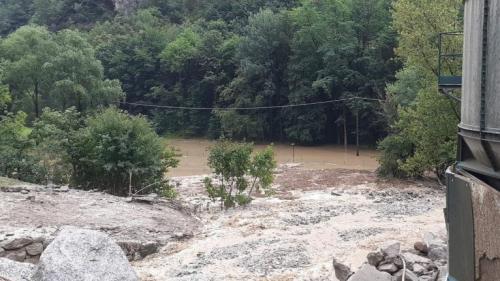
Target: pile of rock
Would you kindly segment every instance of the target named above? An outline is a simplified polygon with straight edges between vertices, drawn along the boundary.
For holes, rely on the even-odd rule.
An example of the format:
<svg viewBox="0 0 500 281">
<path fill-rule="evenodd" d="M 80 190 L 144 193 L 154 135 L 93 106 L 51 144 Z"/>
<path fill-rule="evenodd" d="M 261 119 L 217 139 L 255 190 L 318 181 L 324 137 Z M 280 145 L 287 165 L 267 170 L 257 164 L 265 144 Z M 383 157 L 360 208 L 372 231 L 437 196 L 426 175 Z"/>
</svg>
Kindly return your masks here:
<svg viewBox="0 0 500 281">
<path fill-rule="evenodd" d="M 33 237 L 21 237 L 19 238 L 7 239 L 7 240 L 0 242 L 0 257 L 4 257 L 11 260 L 19 262 L 26 262 L 35 264 L 38 263 L 40 256 L 49 243 L 47 239 L 43 237 L 31 238 Z"/>
<path fill-rule="evenodd" d="M 106 235 L 102 233 L 90 230 L 71 228 L 65 228 L 59 234 L 41 255 L 39 263 L 37 266 L 27 263 L 20 263 L 4 258 L 0 258 L 0 280 L 19 281 L 64 281 L 68 280 L 79 281 L 138 281 L 138 277 L 132 268 L 120 247 L 110 238 Z"/>
<path fill-rule="evenodd" d="M 446 280 L 447 248 L 445 242 L 437 239 L 431 234 L 426 234 L 423 242 L 419 241 L 414 244 L 414 249 L 405 251 L 401 251 L 401 246 L 399 242 L 391 242 L 377 251 L 367 254 L 367 261 L 355 274 L 346 266 L 334 260 L 333 264 L 337 278 L 341 281 L 437 281 Z M 403 280 L 403 274 L 405 279 Z"/>
</svg>

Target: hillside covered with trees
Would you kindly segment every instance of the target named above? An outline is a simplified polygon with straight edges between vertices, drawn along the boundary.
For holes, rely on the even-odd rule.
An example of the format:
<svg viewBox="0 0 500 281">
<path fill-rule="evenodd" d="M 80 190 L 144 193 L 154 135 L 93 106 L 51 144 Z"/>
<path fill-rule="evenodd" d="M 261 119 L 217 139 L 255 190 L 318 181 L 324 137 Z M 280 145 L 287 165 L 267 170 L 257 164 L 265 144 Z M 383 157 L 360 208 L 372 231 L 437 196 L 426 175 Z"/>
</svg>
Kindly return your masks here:
<svg viewBox="0 0 500 281">
<path fill-rule="evenodd" d="M 133 131 L 151 133 L 146 127 L 151 123 L 158 134 L 286 142 L 312 145 L 326 143 L 355 143 L 355 128 L 358 121 L 360 142 L 369 145 L 381 144 L 381 174 L 396 176 L 420 176 L 428 170 L 439 174 L 454 159 L 457 104 L 438 93 L 436 88 L 437 38 L 439 32 L 461 30 L 461 1 L 359 0 L 243 0 L 93 1 L 71 0 L 0 0 L 0 105 L 2 112 L 0 145 L 7 163 L 0 163 L 0 175 L 22 174 L 28 159 L 39 164 L 50 150 L 39 148 L 53 138 L 64 141 L 64 145 L 53 144 L 54 151 L 82 177 L 91 177 L 101 171 L 80 170 L 94 164 L 83 156 L 87 153 L 109 170 L 109 160 L 101 157 L 89 146 L 98 130 L 120 130 L 110 121 L 107 129 L 100 118 L 124 122 L 130 127 L 125 135 Z M 147 117 L 129 117 L 117 109 L 99 110 L 108 106 L 120 108 L 133 115 L 141 114 Z M 152 165 L 166 162 L 174 165 L 172 153 Z M 292 107 L 288 105 L 320 103 L 312 106 Z M 255 107 L 264 109 L 226 109 Z M 155 138 L 153 147 L 157 150 L 158 142 Z M 151 142 L 140 140 L 132 144 Z M 123 135 L 115 134 L 117 141 Z M 162 173 L 166 169 L 154 168 Z M 67 148 L 63 153 L 56 149 Z"/>
</svg>

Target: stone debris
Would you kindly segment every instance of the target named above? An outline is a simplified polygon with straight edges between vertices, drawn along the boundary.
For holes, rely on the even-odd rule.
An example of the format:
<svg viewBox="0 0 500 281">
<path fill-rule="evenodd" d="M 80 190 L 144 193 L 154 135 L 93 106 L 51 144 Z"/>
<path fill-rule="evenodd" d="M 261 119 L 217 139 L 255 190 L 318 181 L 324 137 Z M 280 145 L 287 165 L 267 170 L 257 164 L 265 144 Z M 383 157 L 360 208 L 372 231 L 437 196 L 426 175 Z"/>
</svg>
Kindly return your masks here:
<svg viewBox="0 0 500 281">
<path fill-rule="evenodd" d="M 40 237 L 36 238 L 28 237 L 16 237 L 18 238 L 8 239 L 0 244 L 0 257 L 4 257 L 4 258 L 19 262 L 23 262 L 36 263 L 38 260 L 43 250 L 43 244 L 46 238 Z"/>
<path fill-rule="evenodd" d="M 372 252 L 367 255 L 368 264 L 361 269 L 363 273 L 358 275 L 359 270 L 354 276 L 358 276 L 356 281 L 368 281 L 377 280 L 365 272 L 370 271 L 377 270 L 377 272 L 389 274 L 391 281 L 446 281 L 447 248 L 446 243 L 442 240 L 436 239 L 434 234 L 426 234 L 424 239 L 428 239 L 432 243 L 425 243 L 418 240 L 414 246 L 415 249 L 401 251 L 401 244 L 396 241 L 389 241 L 376 252 Z M 406 265 L 405 280 L 402 280 L 404 269 L 404 265 Z M 429 248 L 428 254 L 423 253 Z M 365 280 L 360 276 L 366 276 Z M 369 270 L 367 266 L 371 267 Z"/>
</svg>

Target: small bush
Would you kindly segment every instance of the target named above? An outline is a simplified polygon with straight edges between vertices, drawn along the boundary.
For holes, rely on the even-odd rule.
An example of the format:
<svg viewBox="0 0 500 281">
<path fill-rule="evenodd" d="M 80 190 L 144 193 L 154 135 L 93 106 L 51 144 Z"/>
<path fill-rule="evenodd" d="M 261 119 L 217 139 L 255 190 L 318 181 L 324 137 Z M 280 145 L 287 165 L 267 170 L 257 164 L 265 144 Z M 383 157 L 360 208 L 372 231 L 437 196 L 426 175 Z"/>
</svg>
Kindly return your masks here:
<svg viewBox="0 0 500 281">
<path fill-rule="evenodd" d="M 144 117 L 134 117 L 114 108 L 110 108 L 86 119 L 86 127 L 79 130 L 70 141 L 69 157 L 74 170 L 73 181 L 79 187 L 85 189 L 95 188 L 107 191 L 116 195 L 127 195 L 129 191 L 130 174 L 132 174 L 132 180 L 133 192 L 141 191 L 145 193 L 154 191 L 165 195 L 174 195 L 165 177 L 168 168 L 176 166 L 178 162 L 174 151 L 167 149 L 162 139 L 156 134 L 151 125 Z"/>
<path fill-rule="evenodd" d="M 261 189 L 268 194 L 274 178 L 273 171 L 276 165 L 272 148 L 270 147 L 261 152 L 256 153 L 252 159 L 253 145 L 244 143 L 236 143 L 225 140 L 221 140 L 210 150 L 208 163 L 215 175 L 216 182 L 211 178 L 205 178 L 204 184 L 209 196 L 214 200 L 219 199 L 221 204 L 221 208 L 227 208 L 234 207 L 236 204 L 243 205 L 249 204 L 252 200 L 252 191 Z"/>
<path fill-rule="evenodd" d="M 410 176 L 407 172 L 403 167 L 406 160 L 413 155 L 414 150 L 414 146 L 411 142 L 400 135 L 391 135 L 379 143 L 378 149 L 381 153 L 379 160 L 380 166 L 378 170 L 378 175 L 385 177 L 391 177 L 404 178 Z"/>
</svg>

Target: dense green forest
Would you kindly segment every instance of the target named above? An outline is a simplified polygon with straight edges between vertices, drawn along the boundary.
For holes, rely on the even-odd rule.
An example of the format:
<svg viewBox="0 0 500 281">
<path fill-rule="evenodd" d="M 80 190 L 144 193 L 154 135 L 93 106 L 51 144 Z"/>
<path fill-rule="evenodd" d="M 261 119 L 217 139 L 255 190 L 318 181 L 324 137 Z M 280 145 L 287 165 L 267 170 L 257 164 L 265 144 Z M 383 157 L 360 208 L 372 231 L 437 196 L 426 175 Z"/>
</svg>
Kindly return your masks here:
<svg viewBox="0 0 500 281">
<path fill-rule="evenodd" d="M 382 151 L 381 174 L 396 176 L 421 176 L 427 171 L 441 172 L 454 158 L 458 105 L 438 93 L 436 85 L 437 39 L 439 32 L 461 30 L 461 0 L 434 1 L 430 0 L 213 0 L 209 1 L 191 0 L 92 1 L 78 0 L 0 0 L 0 101 L 3 129 L 7 131 L 17 127 L 17 138 L 26 140 L 28 148 L 14 148 L 20 151 L 30 151 L 39 144 L 31 131 L 52 114 L 61 114 L 67 122 L 68 114 L 78 114 L 79 124 L 92 124 L 92 115 L 102 107 L 115 106 L 133 115 L 141 114 L 147 117 L 159 134 L 273 141 L 286 141 L 308 144 L 355 142 L 356 123 L 359 122 L 359 137 L 362 143 L 379 146 Z M 224 110 L 224 108 L 272 107 L 329 101 L 338 99 L 345 101 L 311 106 L 253 110 Z M 161 108 L 147 105 L 199 108 L 203 110 Z M 9 150 L 11 138 L 0 140 L 4 150 Z M 0 166 L 1 174 L 9 174 L 10 169 Z M 53 122 L 45 126 L 61 127 Z"/>
</svg>

